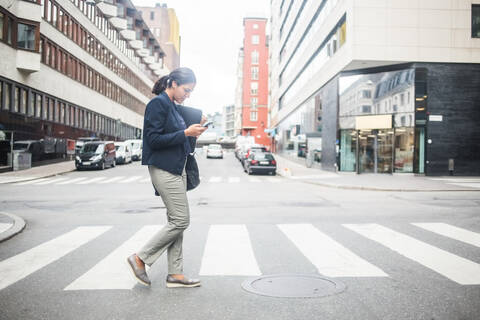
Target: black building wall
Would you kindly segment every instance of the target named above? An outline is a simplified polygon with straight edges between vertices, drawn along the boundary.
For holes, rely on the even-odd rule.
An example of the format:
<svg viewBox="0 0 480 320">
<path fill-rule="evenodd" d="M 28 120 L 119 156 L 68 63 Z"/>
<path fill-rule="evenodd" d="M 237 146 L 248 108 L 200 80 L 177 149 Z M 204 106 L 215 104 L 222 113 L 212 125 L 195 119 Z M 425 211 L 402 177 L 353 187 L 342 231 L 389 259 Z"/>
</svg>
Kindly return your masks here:
<svg viewBox="0 0 480 320">
<path fill-rule="evenodd" d="M 427 121 L 426 138 L 426 158 L 425 171 L 426 175 L 449 175 L 449 159 L 454 159 L 454 175 L 480 175 L 480 64 L 457 64 L 415 63 L 415 68 L 427 68 L 427 113 L 431 115 L 443 115 L 443 122 L 437 122 Z M 428 139 L 432 140 L 431 144 L 427 143 Z"/>
<path fill-rule="evenodd" d="M 322 169 L 327 170 L 334 171 L 336 162 L 337 162 L 336 145 L 338 126 L 338 76 L 329 81 L 319 92 L 322 105 L 322 159 L 321 161 Z"/>
</svg>

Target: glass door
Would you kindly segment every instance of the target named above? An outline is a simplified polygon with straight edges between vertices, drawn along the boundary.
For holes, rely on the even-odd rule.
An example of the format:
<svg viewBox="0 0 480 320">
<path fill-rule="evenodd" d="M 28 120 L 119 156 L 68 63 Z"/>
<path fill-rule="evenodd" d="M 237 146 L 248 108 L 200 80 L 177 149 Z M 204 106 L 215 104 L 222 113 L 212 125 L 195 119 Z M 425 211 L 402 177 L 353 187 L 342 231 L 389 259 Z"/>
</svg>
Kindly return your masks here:
<svg viewBox="0 0 480 320">
<path fill-rule="evenodd" d="M 376 136 L 377 142 L 377 173 L 392 173 L 393 167 L 393 140 L 394 142 L 393 133 L 393 129 L 387 129 L 385 130 L 379 130 Z"/>
<path fill-rule="evenodd" d="M 359 173 L 374 173 L 376 167 L 375 162 L 376 164 L 376 152 L 375 148 L 376 140 L 376 135 L 370 130 L 360 130 L 358 137 L 358 153 Z"/>
</svg>

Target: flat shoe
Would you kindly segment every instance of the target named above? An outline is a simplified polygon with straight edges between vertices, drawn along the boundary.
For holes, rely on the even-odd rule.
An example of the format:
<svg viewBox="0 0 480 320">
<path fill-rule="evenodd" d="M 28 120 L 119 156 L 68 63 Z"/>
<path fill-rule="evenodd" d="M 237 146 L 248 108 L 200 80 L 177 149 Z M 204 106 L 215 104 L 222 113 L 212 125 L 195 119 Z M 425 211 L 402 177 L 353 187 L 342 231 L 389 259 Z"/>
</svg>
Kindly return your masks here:
<svg viewBox="0 0 480 320">
<path fill-rule="evenodd" d="M 169 288 L 191 287 L 197 287 L 201 286 L 201 283 L 199 279 L 189 279 L 185 277 L 184 279 L 177 279 L 173 277 L 170 275 L 168 275 L 166 281 L 166 286 Z"/>
<path fill-rule="evenodd" d="M 129 266 L 132 271 L 134 276 L 138 282 L 146 286 L 150 286 L 151 285 L 151 281 L 150 281 L 146 272 L 144 268 L 140 268 L 137 264 L 135 259 L 136 255 L 134 254 L 127 258 L 127 262 Z"/>
</svg>

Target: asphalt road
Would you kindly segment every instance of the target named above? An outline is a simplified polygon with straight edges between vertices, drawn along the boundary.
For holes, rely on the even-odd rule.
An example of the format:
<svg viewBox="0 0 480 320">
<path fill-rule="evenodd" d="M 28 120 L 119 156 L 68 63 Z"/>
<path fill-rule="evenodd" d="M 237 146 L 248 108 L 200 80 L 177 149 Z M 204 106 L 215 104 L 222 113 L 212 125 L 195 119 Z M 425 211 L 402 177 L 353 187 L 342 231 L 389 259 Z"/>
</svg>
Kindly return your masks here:
<svg viewBox="0 0 480 320">
<path fill-rule="evenodd" d="M 191 224 L 184 237 L 185 274 L 202 279 L 202 287 L 190 289 L 169 289 L 165 287 L 166 257 L 162 256 L 148 272 L 153 283 L 150 288 L 136 284 L 129 275 L 123 260 L 165 223 L 165 210 L 160 197 L 154 197 L 147 170 L 137 162 L 102 171 L 80 171 L 37 182 L 0 185 L 1 210 L 22 216 L 28 224 L 22 233 L 0 244 L 0 319 L 295 319 L 480 319 L 480 200 L 478 192 L 434 193 L 413 193 L 373 192 L 324 188 L 277 176 L 247 176 L 231 153 L 223 159 L 206 159 L 199 154 L 202 184 L 189 194 Z M 278 298 L 250 293 L 242 288 L 243 281 L 276 274 L 291 274 L 294 280 L 301 275 L 325 276 L 345 286 L 342 292 L 323 297 L 309 298 Z M 314 284 L 299 278 L 297 282 L 282 283 L 273 291 L 286 294 L 315 288 Z"/>
</svg>

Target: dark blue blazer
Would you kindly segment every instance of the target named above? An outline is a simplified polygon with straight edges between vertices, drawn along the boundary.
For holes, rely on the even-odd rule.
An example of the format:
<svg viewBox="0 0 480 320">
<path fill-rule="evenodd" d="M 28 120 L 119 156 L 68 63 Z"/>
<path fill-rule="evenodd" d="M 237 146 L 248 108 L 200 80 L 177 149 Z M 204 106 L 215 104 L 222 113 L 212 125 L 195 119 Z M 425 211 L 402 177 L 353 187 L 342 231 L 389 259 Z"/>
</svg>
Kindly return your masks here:
<svg viewBox="0 0 480 320">
<path fill-rule="evenodd" d="M 187 127 L 194 123 L 200 123 L 202 112 L 197 109 L 177 106 L 171 101 L 166 93 L 162 92 L 148 103 L 146 107 L 144 119 L 143 138 L 142 165 L 153 165 L 158 168 L 176 175 L 181 175 L 183 170 L 187 155 L 184 142 L 188 140 L 184 132 L 185 128 L 174 113 L 176 108 L 185 121 Z M 188 139 L 192 151 L 194 151 L 195 139 Z"/>
</svg>

